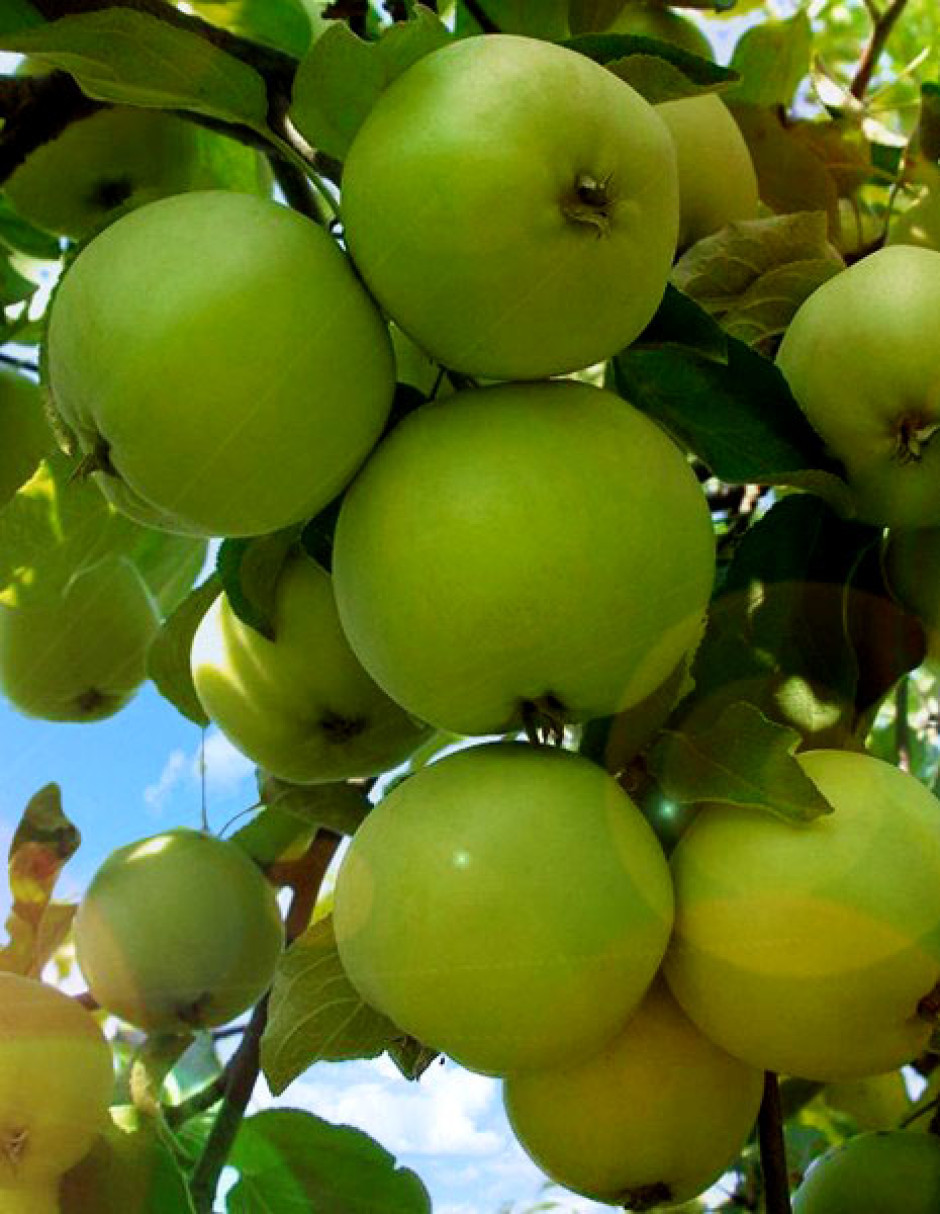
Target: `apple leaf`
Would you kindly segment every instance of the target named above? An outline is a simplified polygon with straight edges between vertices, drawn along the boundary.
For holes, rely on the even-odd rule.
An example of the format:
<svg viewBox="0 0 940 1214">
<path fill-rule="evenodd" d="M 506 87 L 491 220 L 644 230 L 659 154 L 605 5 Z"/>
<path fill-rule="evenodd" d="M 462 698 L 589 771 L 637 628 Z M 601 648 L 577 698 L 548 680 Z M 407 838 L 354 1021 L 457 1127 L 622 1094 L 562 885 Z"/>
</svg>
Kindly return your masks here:
<svg viewBox="0 0 940 1214">
<path fill-rule="evenodd" d="M 259 770 L 258 775 L 259 797 L 267 809 L 289 814 L 309 826 L 322 827 L 344 835 L 353 835 L 372 807 L 363 785 L 351 783 L 334 783 L 314 785 L 295 785 Z"/>
<path fill-rule="evenodd" d="M 58 260 L 61 252 L 59 239 L 39 230 L 17 214 L 7 200 L 0 195 L 0 243 L 10 250 L 43 260 Z"/>
<path fill-rule="evenodd" d="M 517 34 L 554 41 L 566 38 L 568 31 L 568 0 L 477 0 L 476 8 L 488 19 L 489 25 L 487 31 L 463 3 L 457 5 L 455 29 L 458 36 L 472 35 L 497 29 L 503 33 Z"/>
<path fill-rule="evenodd" d="M 364 1132 L 347 1126 L 336 1126 L 300 1109 L 271 1109 L 244 1120 L 228 1162 L 240 1173 L 240 1179 L 226 1197 L 227 1214 L 269 1214 L 273 1211 L 322 1211 L 331 1214 L 431 1214 L 431 1201 L 423 1184 L 413 1171 L 396 1166 L 395 1158 Z"/>
<path fill-rule="evenodd" d="M 5 307 L 15 303 L 19 303 L 31 297 L 37 290 L 37 284 L 26 278 L 17 271 L 12 263 L 9 255 L 0 255 L 0 307 Z"/>
<path fill-rule="evenodd" d="M 403 1036 L 388 1046 L 386 1052 L 398 1069 L 402 1076 L 410 1081 L 417 1081 L 434 1062 L 442 1057 L 439 1053 L 410 1036 Z"/>
<path fill-rule="evenodd" d="M 790 105 L 797 88 L 810 71 L 813 35 L 809 18 L 804 11 L 784 20 L 767 20 L 746 30 L 735 45 L 730 65 L 740 76 L 740 81 L 727 94 L 727 101 L 771 107 Z"/>
<path fill-rule="evenodd" d="M 752 346 L 761 346 L 782 336 L 801 304 L 821 285 L 840 271 L 841 267 L 831 258 L 818 258 L 795 262 L 769 270 L 745 291 L 733 307 L 722 319 L 723 326 L 731 336 Z"/>
<path fill-rule="evenodd" d="M 802 739 L 796 730 L 770 721 L 752 704 L 741 702 L 729 704 L 712 724 L 694 732 L 663 731 L 647 755 L 647 765 L 668 798 L 682 805 L 714 801 L 765 810 L 790 821 L 806 822 L 833 810 L 793 757 Z"/>
<path fill-rule="evenodd" d="M 425 55 L 447 43 L 452 36 L 433 11 L 415 4 L 414 16 L 385 30 L 377 42 L 367 42 L 354 35 L 344 23 L 336 22 L 317 39 L 301 63 L 294 80 L 290 119 L 310 145 L 327 154 L 341 159 L 345 157 L 356 133 L 379 96 L 394 79 Z"/>
<path fill-rule="evenodd" d="M 208 550 L 208 542 L 204 539 L 141 527 L 139 538 L 127 554 L 138 570 L 154 597 L 162 616 L 167 617 L 184 600 L 204 566 Z"/>
<path fill-rule="evenodd" d="M 4 0 L 0 10 L 0 36 L 26 29 L 43 25 L 45 20 L 40 13 L 26 0 Z"/>
<path fill-rule="evenodd" d="M 687 658 L 683 658 L 669 676 L 638 704 L 616 715 L 592 720 L 585 725 L 578 749 L 580 753 L 614 774 L 622 771 L 631 760 L 640 754 L 666 722 L 677 703 L 690 689 Z"/>
<path fill-rule="evenodd" d="M 312 29 L 310 19 L 301 0 L 190 0 L 187 8 L 210 23 L 226 29 L 236 35 L 281 51 L 299 59 L 306 53 L 312 38 Z"/>
<path fill-rule="evenodd" d="M 284 564 L 298 543 L 302 530 L 299 524 L 268 535 L 242 539 L 228 539 L 223 542 L 217 554 L 216 569 L 234 614 L 244 623 L 272 642 L 275 638 L 273 618 L 277 579 Z"/>
<path fill-rule="evenodd" d="M 266 131 L 268 101 L 264 80 L 252 67 L 219 49 L 204 38 L 127 7 L 114 7 L 61 18 L 42 27 L 0 37 L 0 49 L 22 53 L 50 68 L 68 71 L 87 95 L 101 101 L 188 111 Z"/>
<path fill-rule="evenodd" d="M 260 1044 L 262 1069 L 273 1094 L 280 1095 L 291 1082 L 319 1060 L 341 1061 L 376 1057 L 402 1034 L 393 1022 L 364 1003 L 346 976 L 336 947 L 331 917 L 312 924 L 279 959 L 270 998 L 268 1022 Z"/>
<path fill-rule="evenodd" d="M 569 28 L 573 36 L 608 29 L 624 8 L 624 0 L 569 0 L 568 11 Z"/>
<path fill-rule="evenodd" d="M 212 575 L 184 599 L 168 616 L 150 646 L 147 657 L 147 673 L 161 695 L 176 707 L 181 714 L 202 727 L 208 726 L 209 721 L 196 694 L 191 672 L 190 658 L 194 636 L 199 625 L 212 603 L 221 591 L 221 583 L 216 575 Z"/>
<path fill-rule="evenodd" d="M 920 97 L 920 109 L 917 130 L 917 144 L 920 155 L 932 163 L 936 163 L 940 158 L 940 85 L 933 83 L 926 83 L 921 86 Z"/>
<path fill-rule="evenodd" d="M 587 34 L 568 40 L 566 46 L 604 65 L 639 92 L 651 104 L 722 89 L 737 78 L 736 73 L 666 42 L 640 35 L 624 34 Z"/>
</svg>

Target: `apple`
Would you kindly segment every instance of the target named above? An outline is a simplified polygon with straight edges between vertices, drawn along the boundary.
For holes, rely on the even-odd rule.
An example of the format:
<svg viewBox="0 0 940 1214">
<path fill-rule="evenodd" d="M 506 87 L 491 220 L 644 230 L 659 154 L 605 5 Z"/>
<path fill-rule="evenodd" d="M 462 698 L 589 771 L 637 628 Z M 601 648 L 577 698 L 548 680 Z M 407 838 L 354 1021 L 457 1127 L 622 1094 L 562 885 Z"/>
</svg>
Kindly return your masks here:
<svg viewBox="0 0 940 1214">
<path fill-rule="evenodd" d="M 277 580 L 272 641 L 238 619 L 224 593 L 216 599 L 195 634 L 190 663 L 196 692 L 207 715 L 239 750 L 272 774 L 296 783 L 320 783 L 379 774 L 403 762 L 431 731 L 413 720 L 375 685 L 351 651 L 340 626 L 330 576 L 310 558 L 300 553 L 289 560 Z"/>
<path fill-rule="evenodd" d="M 756 1067 L 824 1081 L 867 1076 L 899 1067 L 926 1049 L 933 1027 L 918 1009 L 940 980 L 940 814 L 936 798 L 916 778 L 868 754 L 821 749 L 797 755 L 800 765 L 835 811 L 800 825 L 766 812 L 730 805 L 705 805 L 679 841 L 671 860 L 676 890 L 676 929 L 664 969 L 672 991 L 690 1018 L 717 1044 Z"/>
<path fill-rule="evenodd" d="M 668 127 L 676 148 L 679 181 L 680 215 L 678 246 L 682 249 L 736 221 L 756 218 L 758 210 L 758 183 L 750 153 L 738 127 L 724 103 L 715 94 L 702 94 L 660 103 L 655 109 Z"/>
<path fill-rule="evenodd" d="M 74 928 L 77 961 L 93 995 L 108 1012 L 149 1033 L 184 1033 L 228 1023 L 258 1000 L 269 986 L 283 945 L 283 928 L 274 890 L 248 856 L 237 845 L 194 830 L 176 829 L 118 848 L 95 874 L 78 908 Z"/>
<path fill-rule="evenodd" d="M 940 250 L 940 199 L 935 192 L 927 194 L 895 217 L 889 225 L 886 243 L 890 245 L 901 244 Z"/>
<path fill-rule="evenodd" d="M 33 380 L 8 368 L 0 367 L 0 507 L 6 505 L 15 493 L 35 472 L 41 459 L 54 445 L 52 434 L 44 415 L 40 390 Z"/>
<path fill-rule="evenodd" d="M 638 702 L 660 685 L 699 638 L 714 576 L 714 538 L 705 498 L 682 453 L 654 423 L 618 396 L 585 384 L 566 382 L 503 385 L 466 391 L 414 411 L 385 439 L 349 490 L 340 512 L 333 555 L 334 585 L 342 625 L 357 657 L 380 686 L 409 712 L 441 729 L 464 734 L 509 733 L 540 714 L 557 722 L 578 722 L 620 711 Z"/>
<path fill-rule="evenodd" d="M 61 1174 L 81 1161 L 108 1123 L 108 1108 L 114 1081 L 110 1046 L 96 1023 L 85 1009 L 57 989 L 30 978 L 0 970 L 0 1209 L 5 1214 L 59 1214 L 57 1190 Z"/>
<path fill-rule="evenodd" d="M 897 1127 L 911 1111 L 912 1105 L 903 1074 L 900 1070 L 893 1070 L 882 1074 L 831 1084 L 825 1088 L 823 1095 L 826 1105 L 852 1118 L 860 1130 L 888 1130 Z"/>
<path fill-rule="evenodd" d="M 940 1142 L 932 1135 L 919 1135 L 898 1131 L 866 1133 L 853 1137 L 829 1151 L 813 1163 L 793 1198 L 793 1214 L 900 1214 L 934 1214 L 940 1206 Z"/>
<path fill-rule="evenodd" d="M 118 555 L 77 571 L 60 593 L 33 595 L 31 586 L 9 588 L 0 602 L 0 690 L 22 714 L 52 721 L 91 722 L 112 716 L 127 704 L 146 677 L 146 654 L 159 626 L 159 616 L 151 594 L 133 563 Z"/>
<path fill-rule="evenodd" d="M 785 333 L 776 361 L 806 416 L 844 467 L 858 517 L 873 524 L 903 527 L 940 526 L 940 440 L 931 441 L 940 424 L 940 361 L 934 335 L 940 300 L 940 251 L 897 244 L 877 251 L 826 281 L 803 302 Z"/>
<path fill-rule="evenodd" d="M 155 199 L 189 190 L 222 188 L 269 196 L 273 179 L 266 161 L 257 151 L 221 134 L 200 127 L 184 118 L 157 110 L 120 106 L 104 109 L 69 125 L 61 134 L 34 150 L 6 181 L 3 188 L 16 211 L 42 230 L 79 240 L 93 234 L 121 214 Z"/>
<path fill-rule="evenodd" d="M 678 218 L 678 191 L 672 143 L 654 108 L 610 71 L 576 52 L 545 41 L 512 35 L 486 35 L 461 39 L 429 53 L 397 78 L 381 95 L 355 137 L 344 168 L 341 202 L 347 245 L 369 288 L 393 320 L 434 359 L 453 370 L 496 379 L 533 379 L 580 369 L 609 357 L 638 337 L 662 299 L 675 249 Z"/>
<path fill-rule="evenodd" d="M 936 668 L 940 662 L 940 526 L 936 527 L 891 529 L 888 533 L 884 551 L 884 569 L 890 589 L 901 604 L 919 618 L 925 629 L 927 640 L 926 661 Z"/>
<path fill-rule="evenodd" d="M 504 1103 L 513 1132 L 532 1159 L 554 1181 L 585 1196 L 634 1210 L 681 1202 L 696 1196 L 718 1179 L 743 1148 L 757 1117 L 763 1093 L 763 1074 L 726 1053 L 699 1032 L 685 1016 L 661 981 L 657 981 L 615 1038 L 595 1054 L 574 1063 L 508 1077 L 503 1084 Z"/>
<path fill-rule="evenodd" d="M 347 483 L 379 437 L 389 412 L 394 388 L 394 364 L 387 329 L 342 252 L 327 232 L 309 219 L 271 201 L 230 191 L 185 193 L 154 202 L 119 219 L 86 246 L 67 272 L 52 303 L 48 341 L 49 375 L 55 405 L 83 451 L 99 462 L 95 478 L 107 497 L 138 521 L 175 531 L 232 536 L 264 534 L 315 515 Z"/>
<path fill-rule="evenodd" d="M 335 935 L 343 967 L 362 998 L 408 1033 L 472 1070 L 499 1075 L 573 1061 L 605 1045 L 639 1003 L 659 967 L 672 924 L 672 892 L 665 857 L 651 829 L 613 778 L 587 760 L 569 752 L 519 743 L 492 743 L 450 754 L 397 785 L 368 816 L 355 835 L 337 877 L 334 902 Z"/>
<path fill-rule="evenodd" d="M 607 29 L 607 33 L 618 33 L 650 37 L 669 43 L 692 54 L 709 59 L 713 58 L 713 51 L 707 36 L 691 21 L 654 0 L 630 0 Z"/>
</svg>

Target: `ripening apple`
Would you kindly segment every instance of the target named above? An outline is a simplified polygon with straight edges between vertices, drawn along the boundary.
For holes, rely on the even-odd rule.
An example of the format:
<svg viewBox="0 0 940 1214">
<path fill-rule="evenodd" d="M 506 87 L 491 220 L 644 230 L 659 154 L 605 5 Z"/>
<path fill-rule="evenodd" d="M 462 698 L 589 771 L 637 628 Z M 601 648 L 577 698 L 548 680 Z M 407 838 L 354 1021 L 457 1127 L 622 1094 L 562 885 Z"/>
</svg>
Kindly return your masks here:
<svg viewBox="0 0 940 1214">
<path fill-rule="evenodd" d="M 0 1209 L 5 1214 L 60 1214 L 57 1191 L 60 1175 L 83 1159 L 108 1123 L 108 1109 L 114 1081 L 110 1046 L 93 1018 L 79 1004 L 55 988 L 27 977 L 0 971 Z"/>
<path fill-rule="evenodd" d="M 21 714 L 53 721 L 90 722 L 110 717 L 126 705 L 145 679 L 148 649 L 159 627 L 159 616 L 152 596 L 136 567 L 126 557 L 114 556 L 77 571 L 59 593 L 33 594 L 31 586 L 8 588 L 0 602 L 0 691 Z"/>
<path fill-rule="evenodd" d="M 920 1008 L 940 980 L 940 807 L 935 797 L 914 777 L 868 754 L 822 749 L 797 755 L 800 765 L 835 810 L 806 824 L 791 823 L 770 813 L 726 804 L 706 805 L 684 833 L 671 857 L 677 904 L 675 933 L 664 967 L 672 992 L 697 1026 L 727 1051 L 759 1068 L 825 1081 L 873 1075 L 903 1065 L 925 1049 L 933 1027 Z"/>
<path fill-rule="evenodd" d="M 608 27 L 606 33 L 618 33 L 650 37 L 669 43 L 692 54 L 709 59 L 713 58 L 713 51 L 707 36 L 690 20 L 655 0 L 629 0 L 615 20 Z"/>
<path fill-rule="evenodd" d="M 534 715 L 573 723 L 613 713 L 637 703 L 665 680 L 686 652 L 698 642 L 714 576 L 714 542 L 708 507 L 683 454 L 656 425 L 620 397 L 586 384 L 564 382 L 504 385 L 466 391 L 414 411 L 383 441 L 344 498 L 335 537 L 333 576 L 340 618 L 352 648 L 367 671 L 391 697 L 420 719 L 455 733 L 484 734 L 516 730 Z"/>
<path fill-rule="evenodd" d="M 119 106 L 101 110 L 67 126 L 59 136 L 35 149 L 4 183 L 4 191 L 19 214 L 44 231 L 78 240 L 89 236 L 122 213 L 156 199 L 185 191 L 222 188 L 269 196 L 272 183 L 270 169 L 257 151 L 221 134 L 201 128 L 190 121 L 159 110 Z"/>
<path fill-rule="evenodd" d="M 615 1038 L 594 1055 L 568 1065 L 508 1077 L 503 1088 L 506 1111 L 516 1137 L 535 1162 L 557 1183 L 599 1201 L 638 1210 L 692 1199 L 716 1181 L 742 1150 L 757 1117 L 763 1091 L 763 1073 L 732 1057 L 704 1036 L 685 1016 L 661 981 L 657 981 Z"/>
<path fill-rule="evenodd" d="M 940 309 L 940 251 L 898 244 L 874 252 L 828 280 L 801 305 L 785 334 L 776 361 L 806 416 L 844 467 L 858 517 L 879 526 L 920 527 L 940 525 L 940 439 L 933 438 L 940 427 L 940 353 L 935 338 L 936 318 Z"/>
<path fill-rule="evenodd" d="M 934 1135 L 920 1135 L 897 1130 L 860 1134 L 831 1149 L 813 1163 L 793 1197 L 793 1214 L 901 1214 L 935 1214 L 940 1206 L 940 1143 Z"/>
<path fill-rule="evenodd" d="M 940 526 L 919 528 L 892 528 L 888 533 L 884 551 L 884 570 L 889 587 L 900 603 L 921 620 L 927 637 L 927 661 L 936 667 L 940 660 Z"/>
<path fill-rule="evenodd" d="M 400 764 L 431 733 L 427 727 L 413 720 L 372 682 L 350 649 L 339 623 L 330 577 L 315 561 L 299 553 L 281 571 L 276 585 L 272 641 L 238 619 L 225 593 L 216 598 L 195 634 L 190 664 L 196 690 L 205 712 L 237 748 L 270 773 L 295 783 L 319 783 L 378 774 Z"/>
<path fill-rule="evenodd" d="M 827 1085 L 823 1093 L 824 1104 L 852 1118 L 860 1130 L 886 1130 L 896 1128 L 911 1111 L 912 1104 L 902 1071 L 896 1069 L 885 1073 L 852 1080 L 846 1080 Z"/>
<path fill-rule="evenodd" d="M 336 242 L 316 222 L 271 201 L 229 191 L 190 192 L 154 202 L 117 220 L 83 249 L 64 277 L 52 304 L 48 340 L 50 381 L 56 407 L 85 453 L 97 461 L 96 482 L 113 502 L 140 522 L 193 534 L 239 536 L 267 533 L 312 516 L 346 484 L 377 440 L 387 417 L 394 389 L 394 363 L 386 327 Z"/>
<path fill-rule="evenodd" d="M 99 869 L 83 897 L 75 919 L 75 941 L 77 961 L 93 995 L 104 1009 L 146 1032 L 181 1033 L 224 1024 L 251 1006 L 268 989 L 283 943 L 283 928 L 274 890 L 248 856 L 237 845 L 194 830 L 175 829 L 117 849 Z"/>
<path fill-rule="evenodd" d="M 750 153 L 738 126 L 722 100 L 714 94 L 702 94 L 659 103 L 656 110 L 668 127 L 676 148 L 679 181 L 680 215 L 678 246 L 682 249 L 736 221 L 756 218 L 758 210 L 758 183 Z"/>
<path fill-rule="evenodd" d="M 579 369 L 610 357 L 637 337 L 662 299 L 676 243 L 678 198 L 674 151 L 666 129 L 653 107 L 617 76 L 579 53 L 542 40 L 510 35 L 483 35 L 455 41 L 421 58 L 383 92 L 355 137 L 344 168 L 341 204 L 348 247 L 365 281 L 385 311 L 437 361 L 451 369 L 495 379 L 534 379 Z"/>
<path fill-rule="evenodd" d="M 576 1060 L 606 1044 L 640 1002 L 659 967 L 672 921 L 672 892 L 665 858 L 649 825 L 613 778 L 586 759 L 566 751 L 517 743 L 492 743 L 451 754 L 398 784 L 367 817 L 355 836 L 336 879 L 334 909 L 336 939 L 344 969 L 363 999 L 409 1033 L 475 1071 L 499 1075 Z"/>
<path fill-rule="evenodd" d="M 51 430 L 45 418 L 39 386 L 25 376 L 6 368 L 0 367 L 0 507 L 4 506 L 14 494 L 35 472 L 40 460 L 55 445 Z"/>
</svg>

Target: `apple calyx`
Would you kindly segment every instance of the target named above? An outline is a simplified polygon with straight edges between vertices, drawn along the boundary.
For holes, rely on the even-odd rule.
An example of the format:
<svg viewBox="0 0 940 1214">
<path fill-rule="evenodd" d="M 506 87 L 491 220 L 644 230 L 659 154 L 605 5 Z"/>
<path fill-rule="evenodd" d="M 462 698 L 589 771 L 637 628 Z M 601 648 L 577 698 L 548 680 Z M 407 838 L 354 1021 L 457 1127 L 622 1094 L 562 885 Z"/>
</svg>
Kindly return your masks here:
<svg viewBox="0 0 940 1214">
<path fill-rule="evenodd" d="M 564 703 L 553 693 L 549 692 L 538 697 L 521 701 L 519 711 L 524 730 L 530 741 L 536 744 L 546 743 L 560 745 L 563 740 L 565 725 L 568 718 Z"/>
<path fill-rule="evenodd" d="M 617 1202 L 627 1210 L 634 1211 L 638 1214 L 643 1211 L 650 1210 L 672 1201 L 672 1188 L 666 1183 L 661 1181 L 628 1190 L 618 1194 Z"/>
<path fill-rule="evenodd" d="M 940 422 L 925 423 L 918 417 L 903 417 L 899 423 L 896 436 L 896 452 L 899 462 L 903 465 L 919 461 L 927 444 L 940 428 Z"/>
<path fill-rule="evenodd" d="M 24 1127 L 18 1127 L 3 1131 L 0 1135 L 0 1152 L 14 1174 L 26 1150 L 30 1131 Z"/>
<path fill-rule="evenodd" d="M 93 473 L 100 472 L 116 477 L 120 476 L 110 460 L 110 445 L 101 435 L 97 435 L 91 450 L 84 455 L 77 465 L 74 478 L 84 480 Z"/>
<path fill-rule="evenodd" d="M 81 714 L 92 716 L 115 698 L 93 687 L 84 691 L 77 697 L 76 706 Z"/>
<path fill-rule="evenodd" d="M 348 717 L 328 709 L 319 720 L 318 725 L 329 742 L 342 745 L 361 735 L 367 728 L 368 722 L 362 717 Z"/>
<path fill-rule="evenodd" d="M 611 177 L 600 180 L 590 173 L 583 172 L 577 175 L 571 195 L 562 202 L 562 210 L 566 218 L 573 222 L 595 226 L 597 238 L 608 235 L 610 230 L 613 199 L 609 188 Z"/>
</svg>

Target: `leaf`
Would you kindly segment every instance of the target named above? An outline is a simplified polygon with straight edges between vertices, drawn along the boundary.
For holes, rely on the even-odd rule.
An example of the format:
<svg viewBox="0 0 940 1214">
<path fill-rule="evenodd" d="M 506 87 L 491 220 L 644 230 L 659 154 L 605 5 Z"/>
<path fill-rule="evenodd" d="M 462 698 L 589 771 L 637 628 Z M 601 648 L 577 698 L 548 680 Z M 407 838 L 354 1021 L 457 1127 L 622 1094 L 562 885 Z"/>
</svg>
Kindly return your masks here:
<svg viewBox="0 0 940 1214">
<path fill-rule="evenodd" d="M 624 0 L 569 0 L 568 22 L 571 34 L 575 36 L 608 29 L 624 8 Z"/>
<path fill-rule="evenodd" d="M 312 38 L 311 21 L 301 0 L 190 0 L 188 8 L 207 21 L 239 36 L 284 52 L 299 59 L 306 53 Z"/>
<path fill-rule="evenodd" d="M 280 1095 L 290 1083 L 316 1062 L 374 1058 L 383 1052 L 389 1044 L 403 1035 L 393 1022 L 364 1003 L 346 976 L 336 946 L 331 918 L 326 918 L 310 926 L 279 959 L 270 999 L 268 1023 L 261 1041 L 261 1065 L 273 1094 Z"/>
<path fill-rule="evenodd" d="M 929 162 L 936 163 L 940 158 L 940 85 L 933 83 L 926 83 L 921 86 L 920 99 L 920 108 L 917 131 L 917 145 L 920 152 Z"/>
<path fill-rule="evenodd" d="M 208 550 L 208 542 L 204 539 L 146 528 L 140 528 L 141 535 L 127 554 L 140 573 L 154 597 L 162 616 L 167 617 L 184 600 L 204 566 Z"/>
<path fill-rule="evenodd" d="M 26 278 L 15 269 L 8 254 L 4 255 L 0 254 L 0 307 L 5 307 L 29 299 L 38 289 L 37 284 Z"/>
<path fill-rule="evenodd" d="M 291 814 L 310 826 L 326 828 L 340 834 L 353 835 L 372 807 L 365 789 L 360 785 L 349 783 L 335 783 L 315 785 L 295 785 L 259 770 L 259 792 L 261 800 L 268 808 Z"/>
<path fill-rule="evenodd" d="M 768 720 L 756 707 L 743 701 L 726 706 L 714 723 L 695 732 L 663 731 L 646 758 L 648 766 L 668 798 L 683 805 L 712 801 L 765 810 L 790 822 L 807 822 L 833 810 L 793 756 L 802 740 L 799 732 Z"/>
<path fill-rule="evenodd" d="M 766 20 L 746 30 L 735 45 L 730 67 L 740 74 L 740 82 L 727 92 L 726 101 L 770 107 L 789 107 L 798 86 L 810 71 L 813 34 L 809 19 L 804 11 L 787 20 Z"/>
<path fill-rule="evenodd" d="M 333 1125 L 309 1113 L 291 1109 L 277 1109 L 259 1113 L 243 1122 L 228 1162 L 242 1174 L 227 1198 L 228 1214 L 285 1214 L 327 1211 L 331 1214 L 431 1214 L 430 1198 L 420 1179 L 408 1169 L 396 1167 L 394 1158 L 364 1132 L 349 1127 Z"/>
<path fill-rule="evenodd" d="M 274 608 L 278 575 L 300 538 L 303 527 L 296 525 L 268 535 L 253 538 L 224 540 L 217 555 L 216 568 L 223 588 L 234 614 L 243 622 L 271 641 L 275 640 L 274 623 Z"/>
<path fill-rule="evenodd" d="M 734 72 L 668 43 L 640 35 L 620 34 L 587 34 L 568 40 L 566 46 L 606 66 L 653 104 L 723 88 L 737 78 Z"/>
<path fill-rule="evenodd" d="M 566 37 L 568 30 L 568 0 L 478 0 L 479 8 L 501 32 L 557 41 Z M 457 5 L 455 32 L 460 36 L 481 33 L 481 26 L 463 5 Z"/>
<path fill-rule="evenodd" d="M 421 5 L 415 5 L 415 16 L 406 22 L 396 23 L 385 31 L 377 42 L 367 42 L 355 36 L 345 24 L 337 22 L 315 41 L 309 53 L 301 63 L 294 80 L 290 118 L 309 144 L 319 150 L 340 159 L 344 159 L 355 135 L 380 95 L 392 81 L 421 58 L 449 42 L 451 35 L 433 12 Z"/>
<path fill-rule="evenodd" d="M 6 199 L 0 195 L 0 242 L 9 249 L 42 260 L 57 260 L 60 256 L 59 239 L 36 228 L 16 213 Z"/>
<path fill-rule="evenodd" d="M 200 623 L 221 590 L 221 584 L 216 575 L 212 575 L 186 597 L 183 601 L 166 619 L 150 646 L 147 657 L 147 674 L 159 691 L 181 714 L 201 727 L 207 727 L 209 722 L 196 693 L 192 678 L 190 660 L 193 640 Z"/>
<path fill-rule="evenodd" d="M 175 27 L 145 13 L 121 6 L 61 18 L 45 26 L 0 38 L 0 49 L 27 54 L 41 64 L 69 72 L 88 96 L 105 101 L 193 112 L 265 132 L 268 103 L 264 80 L 253 68 L 229 55 L 198 35 Z"/>
<path fill-rule="evenodd" d="M 21 30 L 44 25 L 44 19 L 40 13 L 26 0 L 3 0 L 0 10 L 0 37 Z"/>
<path fill-rule="evenodd" d="M 388 1054 L 404 1078 L 414 1082 L 419 1079 L 433 1062 L 441 1057 L 439 1053 L 410 1036 L 403 1036 L 386 1047 Z"/>
<path fill-rule="evenodd" d="M 789 325 L 799 307 L 818 287 L 843 268 L 830 257 L 796 262 L 770 270 L 749 288 L 723 319 L 723 326 L 732 337 L 753 346 L 781 336 Z"/>
</svg>

